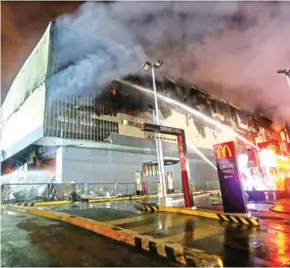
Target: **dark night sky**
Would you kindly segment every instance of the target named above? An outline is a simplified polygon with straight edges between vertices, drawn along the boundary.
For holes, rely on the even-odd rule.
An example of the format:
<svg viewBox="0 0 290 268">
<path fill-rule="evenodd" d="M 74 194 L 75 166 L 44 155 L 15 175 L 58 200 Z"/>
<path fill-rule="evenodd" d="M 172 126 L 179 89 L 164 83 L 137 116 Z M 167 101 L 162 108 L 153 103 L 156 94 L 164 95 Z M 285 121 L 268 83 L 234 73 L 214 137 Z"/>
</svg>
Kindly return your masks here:
<svg viewBox="0 0 290 268">
<path fill-rule="evenodd" d="M 27 2 L 1 1 L 1 37 L 2 41 L 1 48 L 1 84 L 2 102 L 8 91 L 10 84 L 36 44 L 46 28 L 49 22 L 53 19 L 64 13 L 69 13 L 75 10 L 82 2 L 60 2 L 56 1 L 44 2 L 40 1 L 34 2 Z"/>
</svg>

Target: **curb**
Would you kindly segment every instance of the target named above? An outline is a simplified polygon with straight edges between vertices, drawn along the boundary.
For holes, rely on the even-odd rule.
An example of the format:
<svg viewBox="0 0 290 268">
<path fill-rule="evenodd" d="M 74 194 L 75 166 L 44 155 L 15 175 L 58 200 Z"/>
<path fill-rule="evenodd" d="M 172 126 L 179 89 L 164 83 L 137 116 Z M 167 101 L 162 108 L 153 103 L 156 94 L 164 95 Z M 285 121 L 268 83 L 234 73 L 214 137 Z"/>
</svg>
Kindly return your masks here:
<svg viewBox="0 0 290 268">
<path fill-rule="evenodd" d="M 149 195 L 147 196 L 131 196 L 121 197 L 109 198 L 89 199 L 88 200 L 89 203 L 94 203 L 113 202 L 129 200 L 137 200 L 149 198 L 154 198 L 158 195 Z M 64 200 L 60 201 L 53 201 L 33 202 L 25 202 L 13 204 L 5 204 L 3 205 L 8 205 L 27 206 L 51 206 L 58 205 L 71 204 L 73 203 L 69 200 Z"/>
<path fill-rule="evenodd" d="M 186 248 L 178 244 L 171 243 L 160 241 L 149 236 L 141 235 L 136 232 L 93 220 L 64 213 L 52 211 L 46 211 L 33 208 L 8 205 L 7 208 L 13 210 L 27 213 L 71 224 L 80 227 L 98 234 L 129 245 L 152 253 L 166 258 L 171 262 L 176 262 L 187 266 L 204 267 L 223 267 L 222 260 L 217 256 L 208 254 L 200 250 L 194 249 Z"/>
<path fill-rule="evenodd" d="M 150 212 L 159 212 L 178 213 L 180 214 L 196 216 L 208 218 L 224 221 L 241 224 L 253 226 L 259 226 L 259 221 L 257 218 L 253 217 L 244 217 L 231 215 L 227 215 L 223 213 L 219 213 L 208 210 L 196 209 L 192 209 L 173 207 L 168 207 L 160 206 L 156 204 L 152 204 L 148 205 L 144 204 L 138 202 L 135 206 L 136 209 L 141 211 Z"/>
</svg>

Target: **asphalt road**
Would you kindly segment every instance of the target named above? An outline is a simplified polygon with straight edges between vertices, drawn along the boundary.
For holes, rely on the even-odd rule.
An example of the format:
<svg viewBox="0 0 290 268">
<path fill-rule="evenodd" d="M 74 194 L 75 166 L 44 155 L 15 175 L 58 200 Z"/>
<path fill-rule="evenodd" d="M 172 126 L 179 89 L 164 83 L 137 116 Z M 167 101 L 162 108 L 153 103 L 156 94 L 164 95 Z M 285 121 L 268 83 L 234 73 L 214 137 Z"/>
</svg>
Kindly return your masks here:
<svg viewBox="0 0 290 268">
<path fill-rule="evenodd" d="M 268 204 L 249 205 L 249 209 L 255 212 L 251 213 L 260 218 L 261 226 L 258 228 L 250 228 L 245 226 L 198 217 L 167 213 L 154 213 L 152 214 L 137 212 L 133 206 L 134 202 L 127 201 L 123 202 L 109 203 L 104 204 L 70 205 L 56 209 L 63 212 L 96 220 L 101 221 L 105 221 L 113 225 L 132 230 L 155 238 L 182 244 L 188 247 L 200 249 L 213 254 L 219 255 L 222 259 L 225 266 L 279 266 L 290 267 L 290 224 L 290 215 L 275 213 L 268 210 L 272 205 Z"/>
<path fill-rule="evenodd" d="M 154 266 L 161 267 L 174 266 L 163 259 L 149 255 L 130 247 L 99 236 L 94 233 L 76 227 L 71 225 L 45 219 L 35 216 L 12 212 L 2 211 L 1 224 L 1 267 L 102 267 L 106 266 L 121 267 L 125 266 L 128 267 L 147 267 Z"/>
<path fill-rule="evenodd" d="M 137 212 L 133 206 L 135 202 L 127 201 L 126 202 L 95 204 L 81 204 L 69 205 L 53 208 L 56 210 L 96 220 L 103 221 L 144 234 L 152 236 L 157 239 L 179 243 L 188 247 L 197 248 L 221 257 L 225 266 L 283 266 L 290 267 L 290 216 L 271 212 L 263 213 L 262 210 L 267 210 L 267 206 L 263 205 L 253 207 L 261 217 L 261 225 L 259 229 L 244 227 L 237 225 L 199 217 L 162 213 L 150 214 Z M 124 266 L 166 266 L 171 265 L 165 260 L 117 243 L 87 231 L 73 226 L 44 219 L 34 216 L 10 212 L 2 216 L 2 249 L 1 254 L 2 266 Z"/>
</svg>

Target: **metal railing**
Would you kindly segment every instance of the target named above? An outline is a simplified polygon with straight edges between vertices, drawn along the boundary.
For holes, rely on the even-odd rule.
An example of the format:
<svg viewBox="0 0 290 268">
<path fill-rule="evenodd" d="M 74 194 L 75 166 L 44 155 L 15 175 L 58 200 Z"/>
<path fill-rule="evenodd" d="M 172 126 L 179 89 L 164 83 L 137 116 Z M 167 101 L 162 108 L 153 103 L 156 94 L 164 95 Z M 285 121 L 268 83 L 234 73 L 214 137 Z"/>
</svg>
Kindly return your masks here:
<svg viewBox="0 0 290 268">
<path fill-rule="evenodd" d="M 98 198 L 120 196 L 127 196 L 136 194 L 136 183 L 52 183 L 37 183 L 39 184 L 31 183 L 27 184 L 5 184 L 1 185 L 1 202 L 3 203 L 43 201 L 54 200 L 64 200 L 69 199 L 72 192 L 76 192 L 80 196 L 84 198 Z"/>
</svg>

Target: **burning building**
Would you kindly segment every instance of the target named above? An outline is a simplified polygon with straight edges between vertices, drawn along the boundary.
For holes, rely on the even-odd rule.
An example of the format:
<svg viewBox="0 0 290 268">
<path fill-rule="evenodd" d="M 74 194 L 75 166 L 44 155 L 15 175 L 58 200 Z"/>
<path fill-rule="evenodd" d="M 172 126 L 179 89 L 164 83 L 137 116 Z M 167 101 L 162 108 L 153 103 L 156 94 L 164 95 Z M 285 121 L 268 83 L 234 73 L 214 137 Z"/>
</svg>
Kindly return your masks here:
<svg viewBox="0 0 290 268">
<path fill-rule="evenodd" d="M 152 81 L 150 77 L 124 74 L 122 79 L 128 83 L 112 79 L 93 84 L 81 91 L 68 87 L 70 77 L 66 77 L 66 84 L 56 83 L 58 75 L 71 68 L 71 62 L 61 61 L 55 53 L 54 40 L 56 36 L 53 22 L 51 23 L 16 77 L 1 108 L 1 174 L 7 174 L 21 167 L 27 170 L 47 170 L 50 174 L 49 178 L 57 182 L 135 182 L 134 171 L 141 170 L 142 163 L 156 161 L 155 136 L 140 130 L 140 122 L 152 122 L 152 113 L 150 109 L 154 104 L 153 97 L 136 89 L 135 84 L 151 89 Z M 264 117 L 252 114 L 211 95 L 202 89 L 185 81 L 174 81 L 165 77 L 157 80 L 157 90 L 160 94 L 176 100 L 235 130 L 241 136 L 254 144 L 274 140 L 280 144 L 284 143 L 284 155 L 288 154 L 289 132 L 285 129 L 283 138 L 272 129 L 272 122 Z M 160 101 L 160 118 L 164 125 L 185 129 L 188 146 L 188 155 L 191 173 L 191 179 L 197 189 L 219 189 L 213 154 L 213 144 L 235 139 L 239 153 L 246 153 L 250 146 L 244 142 L 235 138 L 227 128 L 219 128 L 191 114 L 179 107 L 170 105 L 164 101 Z M 161 135 L 165 158 L 172 159 L 178 158 L 178 151 L 175 138 L 167 135 Z M 179 165 L 168 166 L 169 171 L 173 172 L 175 187 L 178 188 L 180 184 L 180 170 Z M 155 183 L 159 180 L 151 174 L 151 181 Z M 82 88 L 81 82 L 78 86 Z"/>
</svg>

